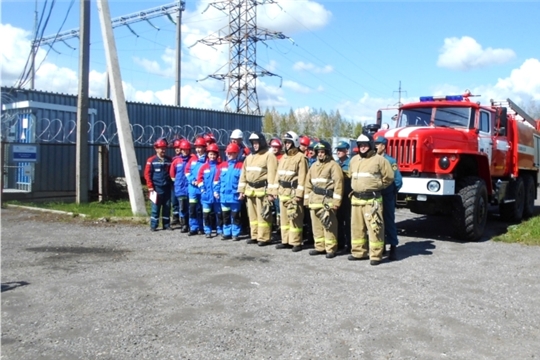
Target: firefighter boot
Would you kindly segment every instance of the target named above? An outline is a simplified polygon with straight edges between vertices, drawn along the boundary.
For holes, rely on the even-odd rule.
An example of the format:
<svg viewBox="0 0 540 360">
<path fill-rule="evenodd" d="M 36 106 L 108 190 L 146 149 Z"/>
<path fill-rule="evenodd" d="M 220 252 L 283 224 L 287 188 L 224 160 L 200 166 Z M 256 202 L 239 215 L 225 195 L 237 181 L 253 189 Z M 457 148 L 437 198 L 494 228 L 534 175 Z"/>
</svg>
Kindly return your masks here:
<svg viewBox="0 0 540 360">
<path fill-rule="evenodd" d="M 326 251 L 318 251 L 314 249 L 313 249 L 309 251 L 309 255 L 314 256 L 318 255 L 322 255 L 326 254 Z"/>
<path fill-rule="evenodd" d="M 391 245 L 390 248 L 390 250 L 388 258 L 390 261 L 394 261 L 397 260 L 397 256 L 396 252 L 397 250 L 397 246 L 395 245 Z"/>
<path fill-rule="evenodd" d="M 172 220 L 171 225 L 180 225 L 180 220 L 178 216 L 173 216 Z"/>
</svg>

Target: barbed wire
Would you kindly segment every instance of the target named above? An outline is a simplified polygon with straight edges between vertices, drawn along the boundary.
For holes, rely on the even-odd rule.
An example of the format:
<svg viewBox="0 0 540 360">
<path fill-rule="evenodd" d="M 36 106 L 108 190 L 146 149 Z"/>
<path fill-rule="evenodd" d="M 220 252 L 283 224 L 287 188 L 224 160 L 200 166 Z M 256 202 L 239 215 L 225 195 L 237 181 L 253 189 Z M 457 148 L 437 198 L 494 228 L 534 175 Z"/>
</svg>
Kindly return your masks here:
<svg viewBox="0 0 540 360">
<path fill-rule="evenodd" d="M 76 136 L 77 124 L 75 120 L 63 121 L 59 119 L 42 118 L 37 120 L 23 112 L 14 113 L 4 112 L 1 117 L 2 140 L 10 142 L 20 142 L 20 135 L 16 130 L 22 127 L 23 118 L 27 119 L 24 124 L 25 134 L 31 134 L 35 143 L 76 143 Z M 198 136 L 212 132 L 219 146 L 225 146 L 229 143 L 232 130 L 213 128 L 207 126 L 191 125 L 154 125 L 130 124 L 133 141 L 135 145 L 152 145 L 159 138 L 165 138 L 171 143 L 176 139 L 186 139 L 192 142 Z M 98 120 L 88 124 L 88 140 L 89 144 L 118 145 L 118 131 L 115 123 L 109 124 L 102 120 Z M 244 130 L 244 142 L 248 141 L 249 137 L 253 132 Z M 269 140 L 273 137 L 272 134 L 262 134 Z"/>
</svg>

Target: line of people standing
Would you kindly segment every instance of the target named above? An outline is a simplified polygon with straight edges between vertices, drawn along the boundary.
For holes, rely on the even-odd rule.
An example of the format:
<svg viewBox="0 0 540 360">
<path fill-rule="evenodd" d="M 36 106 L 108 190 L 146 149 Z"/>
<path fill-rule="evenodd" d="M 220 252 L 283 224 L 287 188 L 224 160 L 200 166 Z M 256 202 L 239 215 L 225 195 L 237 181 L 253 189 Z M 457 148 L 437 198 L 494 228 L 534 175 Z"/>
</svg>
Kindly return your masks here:
<svg viewBox="0 0 540 360">
<path fill-rule="evenodd" d="M 242 143 L 243 133 L 237 129 L 231 135 L 231 142 L 225 150 L 226 159 L 221 161 L 214 136 L 198 137 L 194 142 L 195 154 L 190 154 L 191 144 L 186 139 L 173 142 L 177 155 L 172 159 L 164 155 L 166 139 L 158 139 L 155 144 L 156 154 L 147 161 L 145 175 L 149 191 L 158 193 L 157 200 L 152 202 L 151 230 L 156 231 L 162 208 L 162 225 L 164 229 L 172 229 L 167 205 L 172 195 L 178 202 L 177 211 L 173 205 L 173 224 L 179 224 L 182 232 L 188 232 L 189 236 L 205 234 L 209 239 L 214 231 L 224 240 L 238 240 L 248 218 L 249 232 L 248 244 L 268 245 L 272 244 L 272 225 L 277 220 L 281 242 L 276 245 L 276 249 L 290 249 L 294 252 L 302 251 L 304 238 L 311 236 L 315 247 L 308 253 L 333 258 L 341 251 L 350 251 L 349 261 L 368 259 L 373 266 L 381 263 L 386 241 L 390 246 L 389 260 L 396 260 L 397 237 L 394 216 L 396 195 L 401 185 L 401 176 L 394 159 L 384 154 L 386 140 L 383 136 L 374 140 L 370 134 L 362 134 L 357 138 L 358 154 L 349 159 L 349 143 L 340 141 L 336 147 L 337 162 L 332 155 L 332 147 L 327 141 L 310 139 L 289 130 L 279 139 L 272 139 L 269 145 L 262 133 L 252 133 L 249 139 L 251 151 Z M 169 185 L 164 181 L 169 173 Z"/>
</svg>

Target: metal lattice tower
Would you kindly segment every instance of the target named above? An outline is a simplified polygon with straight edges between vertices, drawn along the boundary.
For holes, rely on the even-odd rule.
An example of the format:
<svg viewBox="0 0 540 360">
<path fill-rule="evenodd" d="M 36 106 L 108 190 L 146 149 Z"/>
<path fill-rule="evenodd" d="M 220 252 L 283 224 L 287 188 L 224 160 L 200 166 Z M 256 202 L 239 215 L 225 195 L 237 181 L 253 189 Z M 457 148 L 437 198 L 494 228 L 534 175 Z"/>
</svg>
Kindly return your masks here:
<svg viewBox="0 0 540 360">
<path fill-rule="evenodd" d="M 219 32 L 196 42 L 211 46 L 229 43 L 229 53 L 228 72 L 224 74 L 213 74 L 206 77 L 228 81 L 228 91 L 225 109 L 233 112 L 252 114 L 260 114 L 260 110 L 256 86 L 257 77 L 268 76 L 279 76 L 264 69 L 257 64 L 256 57 L 257 42 L 274 39 L 289 39 L 280 32 L 273 32 L 257 27 L 256 11 L 257 5 L 274 4 L 274 0 L 224 0 L 208 5 L 222 11 L 229 11 L 229 24 L 227 28 L 221 29 Z"/>
</svg>

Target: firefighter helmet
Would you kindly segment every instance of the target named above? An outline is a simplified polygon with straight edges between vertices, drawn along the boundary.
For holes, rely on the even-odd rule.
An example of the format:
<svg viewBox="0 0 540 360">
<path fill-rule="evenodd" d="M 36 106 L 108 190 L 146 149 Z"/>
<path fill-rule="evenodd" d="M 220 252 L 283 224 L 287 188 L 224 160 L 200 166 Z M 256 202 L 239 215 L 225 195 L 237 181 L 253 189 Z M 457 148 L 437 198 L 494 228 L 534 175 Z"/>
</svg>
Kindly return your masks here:
<svg viewBox="0 0 540 360">
<path fill-rule="evenodd" d="M 298 135 L 294 132 L 292 131 L 288 131 L 288 132 L 284 134 L 282 138 L 284 142 L 285 141 L 291 141 L 294 147 L 298 148 L 300 145 L 300 139 Z"/>
</svg>

